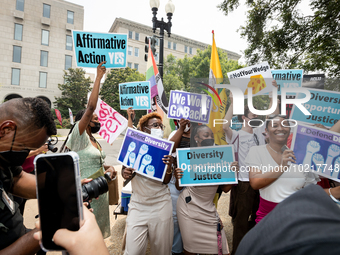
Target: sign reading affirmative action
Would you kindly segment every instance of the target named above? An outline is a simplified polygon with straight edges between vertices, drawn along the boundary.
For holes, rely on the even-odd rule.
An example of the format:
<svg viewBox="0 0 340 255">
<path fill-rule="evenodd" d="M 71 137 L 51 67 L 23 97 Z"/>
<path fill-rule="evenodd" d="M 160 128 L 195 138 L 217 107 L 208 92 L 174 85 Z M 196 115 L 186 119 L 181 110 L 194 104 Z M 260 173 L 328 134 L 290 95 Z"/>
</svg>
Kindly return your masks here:
<svg viewBox="0 0 340 255">
<path fill-rule="evenodd" d="M 147 110 L 151 109 L 151 97 L 150 82 L 148 81 L 143 81 L 139 82 L 135 82 L 123 83 L 119 84 L 120 107 L 121 110 L 125 110 L 129 108 L 129 107 L 133 107 L 134 110 Z"/>
<path fill-rule="evenodd" d="M 175 91 L 171 90 L 170 95 L 169 108 L 167 117 L 171 119 L 180 119 L 182 118 L 187 119 L 193 122 L 203 123 L 207 124 L 209 121 L 211 110 L 212 100 L 210 96 L 203 94 L 198 94 L 181 91 Z"/>
<path fill-rule="evenodd" d="M 97 33 L 72 30 L 73 42 L 76 59 L 77 67 L 96 68 L 99 63 L 106 61 L 105 67 L 109 68 L 126 68 L 127 48 L 127 34 L 99 33 Z"/>
<path fill-rule="evenodd" d="M 276 80 L 278 87 L 278 92 L 277 90 L 278 95 L 281 95 L 281 92 L 282 88 L 298 88 L 302 86 L 303 74 L 303 70 L 299 69 L 295 70 L 296 69 L 288 69 L 286 70 L 272 70 L 272 75 L 275 80 Z M 287 95 L 294 95 L 297 93 L 287 93 Z"/>
<path fill-rule="evenodd" d="M 179 181 L 179 186 L 202 186 L 209 185 L 232 184 L 238 183 L 236 173 L 231 168 L 231 163 L 234 162 L 234 151 L 232 145 L 227 145 L 223 146 L 211 146 L 207 147 L 176 149 L 177 157 L 177 166 L 183 170 L 183 177 Z"/>
</svg>

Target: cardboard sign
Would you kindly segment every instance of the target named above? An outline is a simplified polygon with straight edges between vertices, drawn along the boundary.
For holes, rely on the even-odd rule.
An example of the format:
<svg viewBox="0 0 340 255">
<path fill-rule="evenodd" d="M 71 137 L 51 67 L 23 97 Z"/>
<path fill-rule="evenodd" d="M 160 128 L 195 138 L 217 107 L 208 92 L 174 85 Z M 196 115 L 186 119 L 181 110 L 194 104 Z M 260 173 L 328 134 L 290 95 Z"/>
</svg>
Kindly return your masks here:
<svg viewBox="0 0 340 255">
<path fill-rule="evenodd" d="M 193 122 L 204 123 L 208 125 L 211 111 L 212 101 L 210 96 L 204 94 L 200 94 L 192 93 L 181 91 L 176 91 L 172 90 L 170 93 L 169 111 L 167 117 L 171 119 L 180 119 L 182 118 L 187 119 Z"/>
<path fill-rule="evenodd" d="M 119 154 L 117 161 L 127 167 L 131 167 L 135 169 L 136 173 L 140 174 L 149 178 L 162 182 L 165 176 L 167 165 L 163 164 L 162 158 L 167 155 L 171 155 L 174 143 L 170 141 L 164 139 L 160 139 L 143 132 L 129 128 L 128 128 L 121 148 Z"/>
<path fill-rule="evenodd" d="M 151 109 L 151 97 L 150 82 L 148 81 L 142 81 L 140 82 L 135 82 L 123 83 L 119 84 L 120 109 L 125 110 L 129 108 L 129 107 L 133 107 L 134 110 L 147 110 Z"/>
<path fill-rule="evenodd" d="M 105 102 L 98 98 L 98 100 L 95 112 L 96 113 L 101 124 L 101 127 L 98 133 L 102 138 L 106 140 L 107 143 L 112 144 L 117 137 L 126 129 L 128 123 L 127 119 L 108 105 Z"/>
<path fill-rule="evenodd" d="M 126 68 L 127 48 L 127 34 L 101 33 L 86 32 L 82 31 L 73 30 L 72 32 L 74 49 L 76 58 L 77 67 L 96 68 L 98 64 L 104 61 L 107 61 L 105 65 L 106 68 Z"/>
<path fill-rule="evenodd" d="M 234 152 L 233 145 L 225 145 L 221 146 L 213 146 L 193 148 L 176 149 L 177 157 L 177 166 L 183 170 L 183 177 L 179 181 L 179 186 L 204 186 L 209 185 L 232 184 L 237 183 L 237 173 L 231 170 L 230 165 L 234 160 Z"/>
<path fill-rule="evenodd" d="M 276 80 L 278 87 L 278 92 L 277 90 L 278 95 L 281 95 L 281 92 L 282 88 L 298 88 L 302 86 L 303 76 L 303 70 L 299 69 L 299 70 L 292 69 L 289 69 L 285 70 L 272 70 L 272 78 Z M 297 93 L 287 93 L 287 95 L 294 95 Z"/>
<path fill-rule="evenodd" d="M 306 169 L 310 169 L 320 175 L 334 180 L 340 182 L 339 170 L 340 166 L 340 134 L 338 133 L 302 124 L 298 124 L 294 131 L 291 147 L 295 154 L 296 162 L 299 170 Z"/>
<path fill-rule="evenodd" d="M 245 96 L 248 96 L 248 88 L 252 87 L 252 92 L 253 96 L 265 94 L 272 91 L 272 80 L 273 80 L 270 68 L 268 62 L 264 62 L 259 64 L 247 67 L 234 71 L 227 73 L 229 80 L 231 85 L 239 87 L 243 91 Z"/>
<path fill-rule="evenodd" d="M 339 120 L 340 116 L 340 93 L 338 92 L 325 90 L 309 89 L 311 94 L 311 98 L 308 102 L 304 104 L 305 108 L 312 114 L 310 115 L 304 115 L 295 105 L 293 106 L 290 118 L 295 120 L 304 122 L 312 124 L 322 124 L 327 127 L 332 127 Z M 303 98 L 306 96 L 302 93 L 297 94 L 297 98 Z"/>
</svg>

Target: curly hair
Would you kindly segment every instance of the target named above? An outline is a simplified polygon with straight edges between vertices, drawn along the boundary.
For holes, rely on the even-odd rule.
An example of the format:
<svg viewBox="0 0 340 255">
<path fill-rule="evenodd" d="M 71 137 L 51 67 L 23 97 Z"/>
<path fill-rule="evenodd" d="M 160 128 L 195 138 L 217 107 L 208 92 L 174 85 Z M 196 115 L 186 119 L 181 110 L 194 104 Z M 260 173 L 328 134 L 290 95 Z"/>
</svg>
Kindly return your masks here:
<svg viewBox="0 0 340 255">
<path fill-rule="evenodd" d="M 207 125 L 203 124 L 204 125 L 196 125 L 192 132 L 191 131 L 190 140 L 190 147 L 197 147 L 197 142 L 196 144 L 195 137 L 196 135 L 199 131 L 200 130 L 207 127 L 210 129 Z"/>
<path fill-rule="evenodd" d="M 141 131 L 143 131 L 144 127 L 147 126 L 147 123 L 149 119 L 153 118 L 157 118 L 161 120 L 162 122 L 162 118 L 160 114 L 156 112 L 151 112 L 153 113 L 150 113 L 141 117 L 139 121 L 138 125 Z"/>
</svg>

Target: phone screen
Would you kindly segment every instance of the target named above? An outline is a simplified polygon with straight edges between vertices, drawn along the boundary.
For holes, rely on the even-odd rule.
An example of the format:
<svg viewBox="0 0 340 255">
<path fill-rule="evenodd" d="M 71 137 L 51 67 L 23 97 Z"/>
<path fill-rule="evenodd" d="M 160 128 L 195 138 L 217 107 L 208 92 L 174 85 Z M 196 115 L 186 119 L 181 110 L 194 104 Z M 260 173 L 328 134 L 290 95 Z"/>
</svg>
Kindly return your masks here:
<svg viewBox="0 0 340 255">
<path fill-rule="evenodd" d="M 37 185 L 40 225 L 42 233 L 42 245 L 45 250 L 64 250 L 64 248 L 56 245 L 52 240 L 53 236 L 58 229 L 65 228 L 72 231 L 75 231 L 79 229 L 79 215 L 77 203 L 77 189 L 73 157 L 69 155 L 55 155 L 57 156 L 42 157 L 38 158 L 36 162 Z"/>
</svg>

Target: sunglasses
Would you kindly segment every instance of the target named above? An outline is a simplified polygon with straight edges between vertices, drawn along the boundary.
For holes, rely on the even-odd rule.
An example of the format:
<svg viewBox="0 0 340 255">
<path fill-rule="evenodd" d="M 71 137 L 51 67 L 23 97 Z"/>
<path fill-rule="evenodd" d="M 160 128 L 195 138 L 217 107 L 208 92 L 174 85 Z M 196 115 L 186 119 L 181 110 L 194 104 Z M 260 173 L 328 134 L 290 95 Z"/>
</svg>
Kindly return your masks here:
<svg viewBox="0 0 340 255">
<path fill-rule="evenodd" d="M 163 131 L 165 128 L 166 127 L 162 124 L 156 123 L 154 123 L 147 126 L 152 126 L 152 127 L 156 128 L 160 127 Z"/>
</svg>

